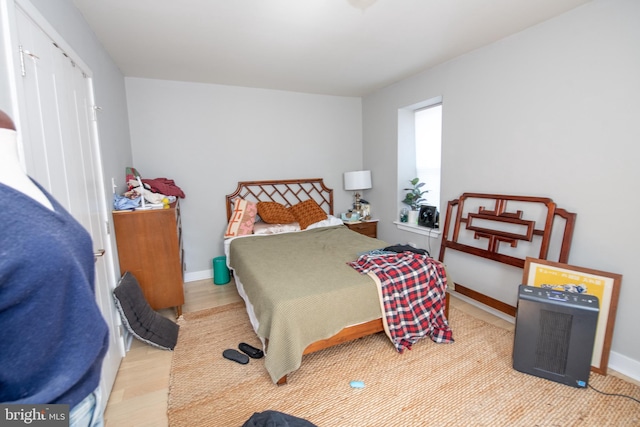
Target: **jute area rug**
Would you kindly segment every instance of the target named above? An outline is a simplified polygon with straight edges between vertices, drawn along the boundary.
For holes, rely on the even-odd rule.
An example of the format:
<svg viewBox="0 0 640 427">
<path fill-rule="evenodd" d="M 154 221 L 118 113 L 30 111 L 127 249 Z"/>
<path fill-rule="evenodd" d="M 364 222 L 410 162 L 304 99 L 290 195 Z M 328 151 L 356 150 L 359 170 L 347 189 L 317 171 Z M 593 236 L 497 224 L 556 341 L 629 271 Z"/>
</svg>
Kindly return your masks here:
<svg viewBox="0 0 640 427">
<path fill-rule="evenodd" d="M 222 351 L 227 348 L 236 348 L 241 341 L 260 346 L 241 302 L 225 306 L 186 314 L 178 321 L 181 327 L 171 366 L 168 414 L 170 427 L 240 426 L 255 412 L 275 410 L 306 419 L 320 427 L 415 426 L 640 426 L 640 404 L 629 399 L 603 395 L 591 389 L 578 389 L 515 371 L 511 364 L 513 333 L 491 325 L 451 307 L 449 319 L 456 341 L 452 344 L 436 344 L 427 339 L 418 342 L 411 350 L 399 355 L 383 333 L 305 356 L 300 369 L 289 376 L 288 385 L 274 386 L 264 369 L 262 359 L 252 360 L 245 366 L 222 358 Z M 640 388 L 615 377 L 591 374 L 590 385 L 605 392 L 629 395 L 640 399 Z M 365 388 L 356 390 L 348 385 L 351 380 L 364 380 Z"/>
</svg>

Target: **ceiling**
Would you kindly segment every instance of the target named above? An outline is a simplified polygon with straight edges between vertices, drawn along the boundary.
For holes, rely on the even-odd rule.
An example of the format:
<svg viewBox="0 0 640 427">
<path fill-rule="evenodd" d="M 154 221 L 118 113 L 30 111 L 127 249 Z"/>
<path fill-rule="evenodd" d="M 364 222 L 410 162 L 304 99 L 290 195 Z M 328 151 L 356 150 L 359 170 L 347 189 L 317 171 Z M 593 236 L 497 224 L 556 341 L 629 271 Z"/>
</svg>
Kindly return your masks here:
<svg viewBox="0 0 640 427">
<path fill-rule="evenodd" d="M 343 96 L 362 96 L 421 71 L 558 15 L 590 0 L 179 0 L 72 0 L 125 76 L 243 86 Z"/>
</svg>

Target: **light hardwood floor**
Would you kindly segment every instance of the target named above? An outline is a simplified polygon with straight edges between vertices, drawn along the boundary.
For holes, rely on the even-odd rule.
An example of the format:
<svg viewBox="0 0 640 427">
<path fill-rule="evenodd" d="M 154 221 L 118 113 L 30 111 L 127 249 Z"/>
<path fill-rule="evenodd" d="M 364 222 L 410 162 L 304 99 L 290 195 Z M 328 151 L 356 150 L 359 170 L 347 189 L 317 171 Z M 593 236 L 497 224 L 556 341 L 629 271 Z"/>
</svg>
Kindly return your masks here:
<svg viewBox="0 0 640 427">
<path fill-rule="evenodd" d="M 166 414 L 169 376 L 172 352 L 155 348 L 134 339 L 130 349 L 122 361 L 105 412 L 105 427 L 161 427 L 169 425 Z M 233 281 L 225 285 L 215 285 L 211 279 L 185 283 L 185 303 L 183 307 L 183 312 L 193 312 L 212 307 L 225 305 L 234 302 L 241 301 Z M 159 311 L 166 317 L 175 319 L 175 312 L 169 309 Z"/>
<path fill-rule="evenodd" d="M 105 412 L 105 427 L 161 427 L 169 425 L 166 414 L 169 376 L 172 352 L 158 349 L 134 340 L 129 351 L 122 362 Z M 209 279 L 185 284 L 185 299 L 184 312 L 192 312 L 212 307 L 224 305 L 241 300 L 237 292 L 233 279 L 227 285 L 215 285 Z M 513 323 L 491 314 L 452 295 L 451 305 L 487 322 L 509 330 L 514 330 Z M 166 317 L 175 318 L 175 313 L 171 310 L 164 310 L 160 312 Z M 613 374 L 629 381 L 635 382 L 614 372 Z"/>
</svg>

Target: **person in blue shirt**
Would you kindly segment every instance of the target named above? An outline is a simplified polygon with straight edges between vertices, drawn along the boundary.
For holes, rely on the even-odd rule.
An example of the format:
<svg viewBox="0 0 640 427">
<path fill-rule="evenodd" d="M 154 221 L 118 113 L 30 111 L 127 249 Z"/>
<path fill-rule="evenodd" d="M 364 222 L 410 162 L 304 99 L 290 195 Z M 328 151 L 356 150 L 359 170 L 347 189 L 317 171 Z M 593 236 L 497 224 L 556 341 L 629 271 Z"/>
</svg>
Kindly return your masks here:
<svg viewBox="0 0 640 427">
<path fill-rule="evenodd" d="M 13 122 L 7 114 L 0 111 L 0 227 L 0 344 L 0 402 L 8 404 L 68 404 L 70 408 L 70 426 L 102 426 L 103 420 L 97 399 L 103 358 L 108 348 L 108 328 L 95 299 L 95 270 L 92 241 L 89 234 L 47 191 L 24 172 L 17 153 L 17 133 Z"/>
</svg>

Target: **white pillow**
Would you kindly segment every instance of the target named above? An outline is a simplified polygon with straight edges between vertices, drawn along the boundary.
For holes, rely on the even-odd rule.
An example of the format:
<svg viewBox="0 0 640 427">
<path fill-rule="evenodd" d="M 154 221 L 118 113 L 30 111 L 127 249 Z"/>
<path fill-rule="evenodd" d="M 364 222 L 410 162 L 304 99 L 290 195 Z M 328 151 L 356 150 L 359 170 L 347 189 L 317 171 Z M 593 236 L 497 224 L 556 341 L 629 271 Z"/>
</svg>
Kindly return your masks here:
<svg viewBox="0 0 640 427">
<path fill-rule="evenodd" d="M 331 215 L 327 215 L 327 219 L 317 222 L 308 226 L 307 229 L 311 229 L 316 228 L 334 226 L 339 225 L 343 225 L 343 221 L 340 219 L 336 217 Z"/>
<path fill-rule="evenodd" d="M 258 222 L 254 224 L 253 230 L 253 234 L 259 235 L 262 234 L 276 234 L 288 232 L 293 232 L 300 231 L 301 228 L 297 222 L 293 223 L 285 224 L 270 224 L 263 222 Z"/>
<path fill-rule="evenodd" d="M 277 234 L 281 233 L 301 231 L 300 225 L 296 222 L 287 224 L 270 224 L 263 222 L 255 222 L 253 230 L 253 234 L 258 235 Z M 332 215 L 327 215 L 327 219 L 314 223 L 308 226 L 307 229 L 309 229 L 340 225 L 344 224 L 342 220 Z"/>
</svg>

